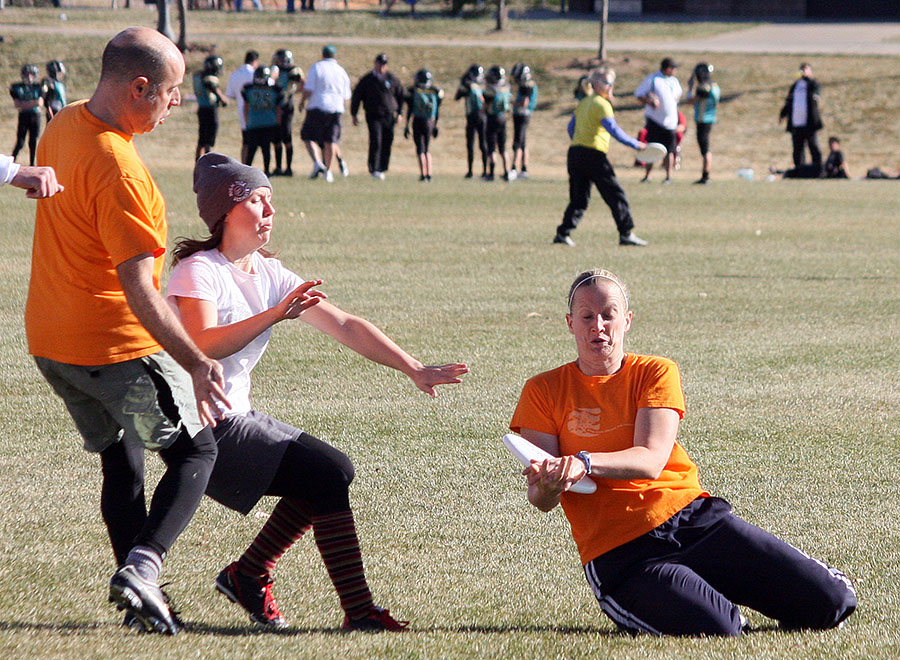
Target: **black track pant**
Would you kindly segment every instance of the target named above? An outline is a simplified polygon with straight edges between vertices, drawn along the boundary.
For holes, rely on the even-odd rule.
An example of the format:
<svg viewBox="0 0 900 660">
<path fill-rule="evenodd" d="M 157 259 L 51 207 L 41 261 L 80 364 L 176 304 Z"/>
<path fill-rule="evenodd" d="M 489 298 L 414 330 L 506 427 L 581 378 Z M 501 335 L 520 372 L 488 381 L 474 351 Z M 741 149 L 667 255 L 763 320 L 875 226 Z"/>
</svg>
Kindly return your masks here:
<svg viewBox="0 0 900 660">
<path fill-rule="evenodd" d="M 567 166 L 569 177 L 570 202 L 565 211 L 562 222 L 557 229 L 557 233 L 562 236 L 567 236 L 576 228 L 589 204 L 591 188 L 594 184 L 611 211 L 620 234 L 628 234 L 634 226 L 627 197 L 616 177 L 614 170 L 605 153 L 591 148 L 580 146 L 570 146 L 567 156 Z"/>
<path fill-rule="evenodd" d="M 486 125 L 486 117 L 484 113 L 477 112 L 466 115 L 466 143 L 468 168 L 471 172 L 474 160 L 476 139 L 482 158 L 483 171 L 486 171 L 487 164 Z"/>
<path fill-rule="evenodd" d="M 377 118 L 366 118 L 369 136 L 368 167 L 370 173 L 377 172 L 388 172 L 394 133 L 395 122 L 393 117 Z"/>
<path fill-rule="evenodd" d="M 144 448 L 141 443 L 125 439 L 115 443 L 100 453 L 103 478 L 101 497 L 101 510 L 118 564 L 122 564 L 130 550 L 136 545 L 147 545 L 164 556 L 191 519 L 203 495 L 216 458 L 216 442 L 211 430 L 207 426 L 193 438 L 184 430 L 172 445 L 158 452 L 167 468 L 156 488 L 148 512 L 145 507 L 144 480 Z"/>
<path fill-rule="evenodd" d="M 791 129 L 793 152 L 793 160 L 795 168 L 801 167 L 805 162 L 805 156 L 804 147 L 808 146 L 813 166 L 815 166 L 821 169 L 822 165 L 822 155 L 817 140 L 817 131 L 807 127 L 797 127 Z"/>
<path fill-rule="evenodd" d="M 654 530 L 604 554 L 584 566 L 586 576 L 604 612 L 623 630 L 660 635 L 702 635 L 737 636 L 743 631 L 738 605 L 746 606 L 778 621 L 783 628 L 824 630 L 836 626 L 855 611 L 857 600 L 853 587 L 842 573 L 809 556 L 785 542 L 733 515 L 726 500 L 711 497 L 697 499 Z"/>
</svg>

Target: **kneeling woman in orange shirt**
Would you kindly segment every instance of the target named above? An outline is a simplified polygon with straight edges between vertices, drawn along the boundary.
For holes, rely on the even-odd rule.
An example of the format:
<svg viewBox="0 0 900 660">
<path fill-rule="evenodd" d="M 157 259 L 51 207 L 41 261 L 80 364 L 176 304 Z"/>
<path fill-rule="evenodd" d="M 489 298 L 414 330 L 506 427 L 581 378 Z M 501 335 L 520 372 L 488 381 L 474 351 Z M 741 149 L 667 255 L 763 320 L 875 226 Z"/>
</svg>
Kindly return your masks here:
<svg viewBox="0 0 900 660">
<path fill-rule="evenodd" d="M 625 286 L 614 274 L 596 269 L 580 274 L 570 287 L 567 323 L 576 343 L 577 360 L 527 380 L 509 428 L 556 457 L 526 468 L 529 502 L 544 512 L 561 504 L 570 523 L 588 581 L 602 609 L 622 630 L 660 635 L 739 635 L 745 624 L 737 606 L 749 606 L 790 629 L 825 629 L 837 626 L 853 612 L 857 603 L 853 587 L 843 574 L 732 514 L 729 502 L 709 495 L 700 485 L 696 466 L 675 438 L 685 407 L 677 364 L 666 358 L 625 353 L 624 340 L 633 319 Z M 573 494 L 567 490 L 588 473 L 599 486 L 593 494 Z"/>
</svg>

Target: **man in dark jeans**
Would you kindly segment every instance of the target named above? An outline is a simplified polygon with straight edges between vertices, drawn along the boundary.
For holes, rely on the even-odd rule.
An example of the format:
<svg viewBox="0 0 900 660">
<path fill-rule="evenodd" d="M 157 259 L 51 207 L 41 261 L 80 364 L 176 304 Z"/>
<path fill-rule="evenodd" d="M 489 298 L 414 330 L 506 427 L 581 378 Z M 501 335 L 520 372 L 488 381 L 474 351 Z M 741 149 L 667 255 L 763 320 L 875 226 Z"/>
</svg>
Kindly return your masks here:
<svg viewBox="0 0 900 660">
<path fill-rule="evenodd" d="M 388 169 L 395 127 L 403 98 L 403 88 L 399 80 L 387 70 L 388 59 L 386 54 L 382 53 L 376 56 L 372 70 L 361 78 L 352 94 L 350 112 L 354 126 L 358 125 L 357 113 L 361 102 L 364 107 L 369 134 L 368 168 L 372 177 L 383 180 Z"/>
<path fill-rule="evenodd" d="M 808 146 L 813 167 L 821 172 L 822 166 L 822 157 L 816 134 L 823 126 L 819 111 L 819 84 L 812 76 L 811 66 L 807 63 L 801 63 L 800 68 L 801 77 L 792 84 L 780 113 L 779 120 L 787 119 L 787 132 L 791 133 L 793 146 L 793 162 L 795 168 L 801 168 L 805 162 L 804 146 Z"/>
</svg>

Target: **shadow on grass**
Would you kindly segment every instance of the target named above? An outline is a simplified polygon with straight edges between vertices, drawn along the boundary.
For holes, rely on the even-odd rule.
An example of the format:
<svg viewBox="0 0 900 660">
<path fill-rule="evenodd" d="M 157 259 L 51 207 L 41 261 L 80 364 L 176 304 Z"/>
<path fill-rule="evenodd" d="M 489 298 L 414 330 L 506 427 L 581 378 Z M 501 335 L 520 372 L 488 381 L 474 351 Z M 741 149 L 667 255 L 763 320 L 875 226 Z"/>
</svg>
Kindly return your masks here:
<svg viewBox="0 0 900 660">
<path fill-rule="evenodd" d="M 408 629 L 410 633 L 476 633 L 491 634 L 528 633 L 570 635 L 597 634 L 609 636 L 618 636 L 624 634 L 617 631 L 597 627 L 513 624 L 505 625 L 474 625 L 454 626 L 438 626 Z M 296 636 L 315 634 L 332 635 L 341 635 L 350 634 L 337 627 L 307 626 L 291 626 L 283 629 L 269 630 L 249 625 L 230 626 L 185 622 L 183 632 L 187 634 L 208 635 L 223 637 L 237 637 L 261 635 Z M 0 632 L 32 631 L 68 633 L 93 631 L 102 632 L 107 631 L 111 628 L 118 629 L 127 634 L 132 634 L 120 625 L 110 622 L 42 622 L 0 621 Z"/>
</svg>

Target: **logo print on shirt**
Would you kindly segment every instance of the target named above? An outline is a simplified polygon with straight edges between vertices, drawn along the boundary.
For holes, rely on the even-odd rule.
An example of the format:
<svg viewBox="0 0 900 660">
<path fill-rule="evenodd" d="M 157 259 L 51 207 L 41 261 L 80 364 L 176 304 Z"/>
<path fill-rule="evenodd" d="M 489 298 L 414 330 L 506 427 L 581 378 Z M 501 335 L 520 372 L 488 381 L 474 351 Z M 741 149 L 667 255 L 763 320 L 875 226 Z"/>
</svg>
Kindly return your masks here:
<svg viewBox="0 0 900 660">
<path fill-rule="evenodd" d="M 229 186 L 228 195 L 232 201 L 238 203 L 243 201 L 251 195 L 252 191 L 247 183 L 241 180 L 237 180 Z"/>
</svg>

